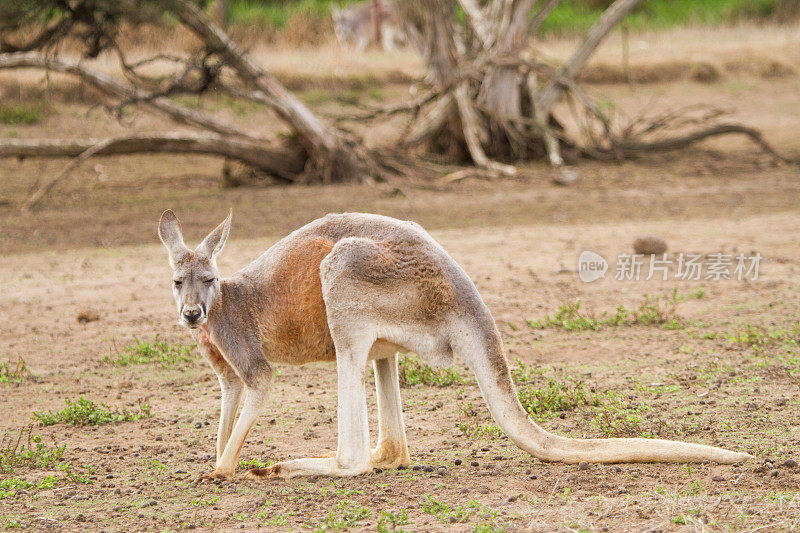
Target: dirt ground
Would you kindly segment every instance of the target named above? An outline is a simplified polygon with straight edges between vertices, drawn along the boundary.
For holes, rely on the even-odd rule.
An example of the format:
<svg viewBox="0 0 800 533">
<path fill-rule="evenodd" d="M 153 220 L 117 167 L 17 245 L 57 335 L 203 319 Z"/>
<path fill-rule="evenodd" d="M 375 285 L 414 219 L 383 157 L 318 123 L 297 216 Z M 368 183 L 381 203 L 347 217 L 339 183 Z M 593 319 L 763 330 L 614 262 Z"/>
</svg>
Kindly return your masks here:
<svg viewBox="0 0 800 533">
<path fill-rule="evenodd" d="M 201 157 L 136 157 L 98 160 L 84 166 L 34 213 L 21 216 L 16 208 L 41 178 L 63 167 L 64 161 L 0 161 L 0 361 L 12 368 L 22 358 L 31 372 L 0 381 L 0 528 L 139 531 L 192 529 L 478 531 L 784 531 L 800 529 L 800 361 L 797 344 L 800 339 L 800 191 L 798 167 L 776 165 L 742 141 L 725 139 L 686 151 L 617 165 L 580 163 L 580 183 L 567 189 L 551 184 L 546 166 L 531 164 L 520 179 L 492 182 L 467 180 L 451 185 L 404 180 L 385 184 L 219 189 L 219 161 Z M 139 341 L 191 345 L 190 335 L 177 325 L 165 252 L 154 232 L 160 212 L 171 207 L 182 219 L 187 242 L 195 242 L 223 218 L 229 207 L 234 209 L 233 231 L 219 263 L 223 276 L 241 268 L 287 232 L 329 211 L 367 211 L 420 221 L 468 272 L 497 320 L 520 392 L 579 391 L 590 400 L 556 405 L 532 415 L 549 431 L 574 437 L 655 436 L 723 446 L 756 456 L 744 465 L 695 464 L 563 465 L 534 461 L 494 429 L 474 380 L 459 360 L 455 366 L 461 377 L 446 386 L 414 385 L 402 391 L 413 468 L 376 472 L 352 479 L 313 478 L 266 482 L 245 478 L 241 468 L 232 482 L 197 486 L 191 481 L 213 468 L 219 396 L 216 379 L 193 348 L 185 361 L 121 365 L 115 362 Z M 590 87 L 596 96 L 642 108 L 704 102 L 736 107 L 744 121 L 763 128 L 770 141 L 787 154 L 800 154 L 800 102 L 796 75 L 766 78 L 746 70 L 730 71 L 710 85 L 687 79 L 637 86 L 607 84 Z M 278 368 L 270 407 L 251 432 L 240 459 L 251 464 L 319 454 L 336 447 L 336 388 L 334 364 Z M 0 126 L 4 136 L 104 135 L 125 129 L 80 100 L 58 95 L 56 112 L 34 126 Z M 679 253 L 762 255 L 757 281 L 676 280 L 673 272 Z M 632 252 L 633 239 L 646 234 L 665 239 L 673 264 L 669 280 L 614 280 L 617 255 Z M 134 411 L 147 402 L 151 417 L 94 426 L 41 425 L 33 413 L 58 410 L 79 397 Z M 65 446 L 57 462 L 3 467 L 26 427 L 49 449 Z M 576 271 L 580 252 L 596 251 L 611 263 L 605 279 L 584 284 Z M 202 105 L 260 128 L 271 128 L 262 109 L 236 109 L 213 100 Z M 544 318 L 579 300 L 580 311 L 557 324 Z M 376 438 L 374 384 L 368 381 L 372 439 Z M 145 115 L 134 117 L 137 129 L 155 129 L 159 122 Z M 621 306 L 634 313 L 617 326 L 609 321 Z M 770 33 L 763 46 L 784 47 L 787 41 Z M 658 321 L 643 320 L 647 304 L 654 306 Z M 797 56 L 787 52 L 780 59 L 797 70 Z M 735 56 L 734 36 L 726 39 L 725 53 Z M 408 87 L 390 86 L 385 92 L 396 95 Z"/>
</svg>

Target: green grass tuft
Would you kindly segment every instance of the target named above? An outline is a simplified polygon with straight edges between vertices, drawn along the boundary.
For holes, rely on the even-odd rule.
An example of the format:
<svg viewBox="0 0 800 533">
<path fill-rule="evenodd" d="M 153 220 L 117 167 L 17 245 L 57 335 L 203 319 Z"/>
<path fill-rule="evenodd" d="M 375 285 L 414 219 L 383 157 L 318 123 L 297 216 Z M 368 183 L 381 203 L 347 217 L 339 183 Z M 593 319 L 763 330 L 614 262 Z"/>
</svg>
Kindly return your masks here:
<svg viewBox="0 0 800 533">
<path fill-rule="evenodd" d="M 179 343 L 173 344 L 157 339 L 152 342 L 145 342 L 135 337 L 135 343 L 131 346 L 125 347 L 122 352 L 115 356 L 109 355 L 103 356 L 102 363 L 123 366 L 141 364 L 158 363 L 162 368 L 173 367 L 192 362 L 193 349 L 197 348 L 195 344 L 186 346 Z"/>
<path fill-rule="evenodd" d="M 555 414 L 586 406 L 600 406 L 600 398 L 595 394 L 587 394 L 582 382 L 563 383 L 551 378 L 545 387 L 536 387 L 528 386 L 520 387 L 518 391 L 518 399 L 529 415 L 547 418 Z"/>
<path fill-rule="evenodd" d="M 32 376 L 23 358 L 19 358 L 15 364 L 13 364 L 9 361 L 0 361 L 0 383 L 14 383 L 18 384 L 32 377 Z"/>
<path fill-rule="evenodd" d="M 52 112 L 52 106 L 44 100 L 39 101 L 15 103 L 0 103 L 0 123 L 10 125 L 29 125 L 38 123 L 43 118 Z"/>
<path fill-rule="evenodd" d="M 445 387 L 454 384 L 463 383 L 464 381 L 458 370 L 451 368 L 434 368 L 421 361 L 417 357 L 409 356 L 399 360 L 398 371 L 400 385 L 404 387 L 416 386 L 422 384 L 430 386 Z"/>
<path fill-rule="evenodd" d="M 152 416 L 150 406 L 145 402 L 140 402 L 138 409 L 133 410 L 113 408 L 103 403 L 97 404 L 80 396 L 77 401 L 65 400 L 67 407 L 57 412 L 50 411 L 46 412 L 42 411 L 33 412 L 33 419 L 38 421 L 45 426 L 61 423 L 66 423 L 76 426 L 90 425 L 94 426 L 125 421 L 133 421 Z"/>
</svg>

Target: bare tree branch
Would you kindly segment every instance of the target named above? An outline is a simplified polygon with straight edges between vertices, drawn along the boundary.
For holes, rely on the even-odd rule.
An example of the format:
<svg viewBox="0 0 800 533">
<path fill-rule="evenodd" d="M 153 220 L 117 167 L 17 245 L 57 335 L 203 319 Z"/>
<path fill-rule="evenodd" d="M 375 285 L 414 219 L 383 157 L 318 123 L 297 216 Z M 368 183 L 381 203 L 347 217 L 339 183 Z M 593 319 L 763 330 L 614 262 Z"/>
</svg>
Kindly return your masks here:
<svg viewBox="0 0 800 533">
<path fill-rule="evenodd" d="M 590 28 L 580 45 L 573 54 L 563 65 L 559 71 L 559 77 L 573 79 L 583 68 L 590 57 L 605 38 L 622 19 L 640 4 L 643 0 L 616 0 L 601 16 L 597 22 Z M 562 95 L 563 85 L 555 81 L 551 81 L 547 87 L 541 92 L 538 99 L 537 108 L 547 115 L 554 105 Z"/>
<path fill-rule="evenodd" d="M 37 52 L 20 52 L 18 53 L 0 54 L 0 69 L 25 68 L 40 68 L 76 76 L 102 92 L 129 102 L 134 102 L 167 116 L 177 122 L 221 134 L 250 138 L 256 138 L 244 131 L 217 119 L 177 104 L 162 96 L 156 96 L 129 83 L 117 80 L 106 74 L 71 59 L 50 57 Z"/>
<path fill-rule="evenodd" d="M 206 134 L 155 133 L 153 134 L 137 134 L 113 138 L 87 139 L 0 139 L 0 157 L 26 158 L 30 157 L 49 158 L 78 157 L 94 147 L 101 145 L 92 155 L 99 156 L 126 155 L 148 153 L 199 154 L 220 156 L 241 161 L 270 174 L 291 181 L 303 170 L 304 160 L 301 153 L 288 149 L 265 147 L 263 143 L 244 139 L 233 139 L 210 133 Z"/>
</svg>

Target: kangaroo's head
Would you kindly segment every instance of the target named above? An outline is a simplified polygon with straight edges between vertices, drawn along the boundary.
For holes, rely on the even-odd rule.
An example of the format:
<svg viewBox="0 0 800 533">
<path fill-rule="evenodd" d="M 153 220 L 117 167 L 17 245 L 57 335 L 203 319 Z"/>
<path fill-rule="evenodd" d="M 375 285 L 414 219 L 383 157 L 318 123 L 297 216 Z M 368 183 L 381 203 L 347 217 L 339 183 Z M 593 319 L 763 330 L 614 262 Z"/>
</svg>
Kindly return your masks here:
<svg viewBox="0 0 800 533">
<path fill-rule="evenodd" d="M 192 251 L 184 243 L 178 219 L 170 209 L 162 214 L 158 228 L 159 236 L 169 253 L 169 261 L 173 271 L 173 293 L 177 306 L 179 317 L 179 323 L 189 328 L 197 328 L 206 322 L 209 311 L 220 291 L 220 281 L 215 259 L 223 248 L 229 233 L 232 213 L 216 228 Z"/>
</svg>

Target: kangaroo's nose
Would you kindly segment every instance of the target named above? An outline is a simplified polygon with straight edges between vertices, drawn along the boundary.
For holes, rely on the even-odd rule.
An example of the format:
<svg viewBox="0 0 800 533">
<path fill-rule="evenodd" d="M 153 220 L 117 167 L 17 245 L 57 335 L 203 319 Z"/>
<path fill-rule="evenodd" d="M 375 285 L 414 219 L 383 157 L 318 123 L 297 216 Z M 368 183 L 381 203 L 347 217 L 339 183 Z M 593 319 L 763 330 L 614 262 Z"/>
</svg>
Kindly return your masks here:
<svg viewBox="0 0 800 533">
<path fill-rule="evenodd" d="M 201 315 L 201 310 L 198 308 L 188 308 L 183 311 L 183 315 L 186 320 L 191 323 L 196 321 Z"/>
</svg>

